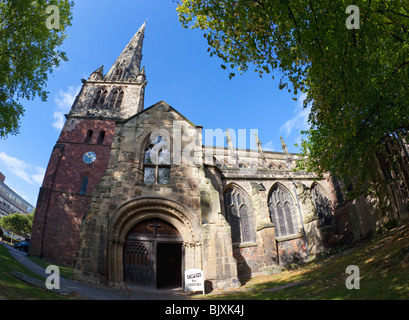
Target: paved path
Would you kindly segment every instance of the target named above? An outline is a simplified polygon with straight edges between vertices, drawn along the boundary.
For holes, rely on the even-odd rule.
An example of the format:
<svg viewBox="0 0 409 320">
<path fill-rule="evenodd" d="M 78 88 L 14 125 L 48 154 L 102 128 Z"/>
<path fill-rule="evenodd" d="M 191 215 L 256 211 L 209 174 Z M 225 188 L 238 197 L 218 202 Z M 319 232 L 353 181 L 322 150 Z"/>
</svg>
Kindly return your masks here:
<svg viewBox="0 0 409 320">
<path fill-rule="evenodd" d="M 155 290 L 133 289 L 124 289 L 110 288 L 103 286 L 99 286 L 87 284 L 80 282 L 63 278 L 61 277 L 60 282 L 60 286 L 76 292 L 92 300 L 184 300 L 188 299 L 181 290 Z M 45 269 L 27 258 L 27 254 L 14 248 L 12 246 L 2 243 L 2 244 L 8 248 L 10 253 L 18 262 L 45 279 L 51 274 L 45 274 Z"/>
</svg>

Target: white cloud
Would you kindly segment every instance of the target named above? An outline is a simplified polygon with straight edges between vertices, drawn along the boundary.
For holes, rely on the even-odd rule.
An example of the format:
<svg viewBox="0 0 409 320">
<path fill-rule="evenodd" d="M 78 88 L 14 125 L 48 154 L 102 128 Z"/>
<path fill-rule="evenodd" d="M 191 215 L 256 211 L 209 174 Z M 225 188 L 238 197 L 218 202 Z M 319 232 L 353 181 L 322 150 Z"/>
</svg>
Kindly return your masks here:
<svg viewBox="0 0 409 320">
<path fill-rule="evenodd" d="M 27 182 L 32 183 L 30 176 L 27 172 L 28 168 L 29 165 L 23 161 L 12 157 L 1 151 L 0 155 L 0 159 L 7 168 L 8 169 L 15 175 Z"/>
<path fill-rule="evenodd" d="M 264 146 L 262 146 L 263 151 L 275 151 L 274 146 L 272 141 L 267 142 Z"/>
<path fill-rule="evenodd" d="M 36 173 L 32 175 L 32 180 L 36 183 L 40 185 L 42 184 L 44 177 L 46 171 L 45 168 L 40 167 L 36 167 L 35 169 Z"/>
<path fill-rule="evenodd" d="M 56 96 L 54 100 L 57 106 L 55 110 L 53 115 L 54 119 L 52 126 L 58 130 L 60 130 L 63 128 L 65 121 L 64 115 L 68 113 L 73 103 L 81 88 L 81 85 L 77 87 L 70 86 L 66 91 L 60 90 L 58 96 Z"/>
<path fill-rule="evenodd" d="M 294 111 L 294 117 L 288 120 L 285 124 L 280 127 L 280 132 L 284 132 L 287 137 L 295 130 L 299 132 L 303 130 L 307 130 L 309 127 L 308 122 L 308 118 L 311 108 L 311 106 L 307 106 L 307 108 L 303 108 L 303 103 L 306 97 L 307 96 L 303 93 L 298 99 L 298 103 Z"/>
<path fill-rule="evenodd" d="M 4 152 L 0 152 L 0 161 L 11 173 L 20 178 L 26 182 L 30 184 L 36 184 L 41 185 L 45 174 L 45 169 L 41 167 L 36 167 L 21 160 L 8 155 Z"/>
</svg>

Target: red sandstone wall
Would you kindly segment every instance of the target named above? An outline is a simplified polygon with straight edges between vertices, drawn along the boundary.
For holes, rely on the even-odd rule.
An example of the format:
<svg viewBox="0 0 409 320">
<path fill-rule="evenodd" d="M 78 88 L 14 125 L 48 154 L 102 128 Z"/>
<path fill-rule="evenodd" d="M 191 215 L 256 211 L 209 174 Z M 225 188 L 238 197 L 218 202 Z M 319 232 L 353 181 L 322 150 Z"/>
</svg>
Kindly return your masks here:
<svg viewBox="0 0 409 320">
<path fill-rule="evenodd" d="M 305 260 L 307 256 L 305 243 L 304 239 L 300 238 L 295 238 L 295 239 L 284 241 L 279 242 L 277 248 L 278 246 L 279 263 L 282 267 L 293 263 L 298 263 Z"/>
<path fill-rule="evenodd" d="M 68 119 L 61 133 L 58 141 L 51 155 L 37 203 L 35 216 L 33 224 L 30 253 L 63 264 L 72 265 L 78 249 L 79 233 L 82 218 L 90 206 L 92 192 L 104 174 L 107 167 L 110 155 L 110 149 L 116 126 L 115 120 L 77 119 Z M 93 151 L 98 158 L 93 164 L 85 164 L 82 160 L 83 155 L 89 151 Z M 80 192 L 82 179 L 86 174 L 89 178 L 86 195 L 81 195 Z M 97 144 L 98 137 L 101 130 L 105 130 L 105 138 L 103 144 Z M 84 143 L 88 130 L 93 130 L 93 136 L 89 143 Z"/>
<path fill-rule="evenodd" d="M 251 276 L 253 271 L 259 271 L 259 262 L 260 258 L 258 255 L 258 250 L 257 246 L 252 246 L 254 247 L 233 248 L 233 255 L 237 262 L 237 266 L 238 276 Z"/>
</svg>

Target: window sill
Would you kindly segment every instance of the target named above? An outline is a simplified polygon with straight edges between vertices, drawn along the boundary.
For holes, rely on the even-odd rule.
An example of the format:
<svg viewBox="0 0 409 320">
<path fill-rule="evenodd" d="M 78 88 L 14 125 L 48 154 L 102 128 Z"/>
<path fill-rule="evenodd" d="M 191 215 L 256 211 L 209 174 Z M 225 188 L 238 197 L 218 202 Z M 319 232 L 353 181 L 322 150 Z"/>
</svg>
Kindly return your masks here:
<svg viewBox="0 0 409 320">
<path fill-rule="evenodd" d="M 264 222 L 260 223 L 257 227 L 256 231 L 260 231 L 267 228 L 273 228 L 274 226 L 275 225 L 271 222 Z"/>
<path fill-rule="evenodd" d="M 259 245 L 255 242 L 246 242 L 244 243 L 234 243 L 232 244 L 234 248 L 239 248 L 254 247 Z"/>
<path fill-rule="evenodd" d="M 152 183 L 142 182 L 141 184 L 145 185 L 154 186 L 167 186 L 171 185 L 170 183 L 168 184 Z"/>
<path fill-rule="evenodd" d="M 300 238 L 302 238 L 303 237 L 301 233 L 297 233 L 299 234 L 295 234 L 284 236 L 276 237 L 276 241 L 279 242 L 281 242 L 295 239 Z"/>
</svg>

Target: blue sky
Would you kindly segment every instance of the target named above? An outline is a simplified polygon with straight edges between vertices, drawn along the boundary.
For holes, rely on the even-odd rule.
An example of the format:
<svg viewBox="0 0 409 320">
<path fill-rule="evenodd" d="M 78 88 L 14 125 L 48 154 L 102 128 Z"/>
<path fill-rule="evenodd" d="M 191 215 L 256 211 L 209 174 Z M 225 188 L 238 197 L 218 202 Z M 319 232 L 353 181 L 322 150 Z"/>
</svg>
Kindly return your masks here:
<svg viewBox="0 0 409 320">
<path fill-rule="evenodd" d="M 68 30 L 69 37 L 64 43 L 61 49 L 66 51 L 69 61 L 63 63 L 49 78 L 47 88 L 49 95 L 47 102 L 43 102 L 38 99 L 22 102 L 26 111 L 21 123 L 20 133 L 16 136 L 10 136 L 5 140 L 0 140 L 0 170 L 6 177 L 5 183 L 35 206 L 38 194 L 52 149 L 58 139 L 61 128 L 65 120 L 64 116 L 69 110 L 81 85 L 81 79 L 87 79 L 91 73 L 103 64 L 106 73 L 128 42 L 147 18 L 142 63 L 145 67 L 148 82 L 145 95 L 145 109 L 163 99 L 195 124 L 203 126 L 203 129 L 230 129 L 234 130 L 245 129 L 250 142 L 250 129 L 257 129 L 264 150 L 281 151 L 280 136 L 284 138 L 290 152 L 299 151 L 294 145 L 300 138 L 300 131 L 306 129 L 308 112 L 301 107 L 302 97 L 296 101 L 292 100 L 293 96 L 286 92 L 278 89 L 278 83 L 270 78 L 261 78 L 252 70 L 241 76 L 236 71 L 236 77 L 229 80 L 229 70 L 224 70 L 219 66 L 222 62 L 219 58 L 209 56 L 207 42 L 200 30 L 183 29 L 178 19 L 175 3 L 171 0 L 89 0 L 75 2 L 73 24 Z"/>
</svg>

